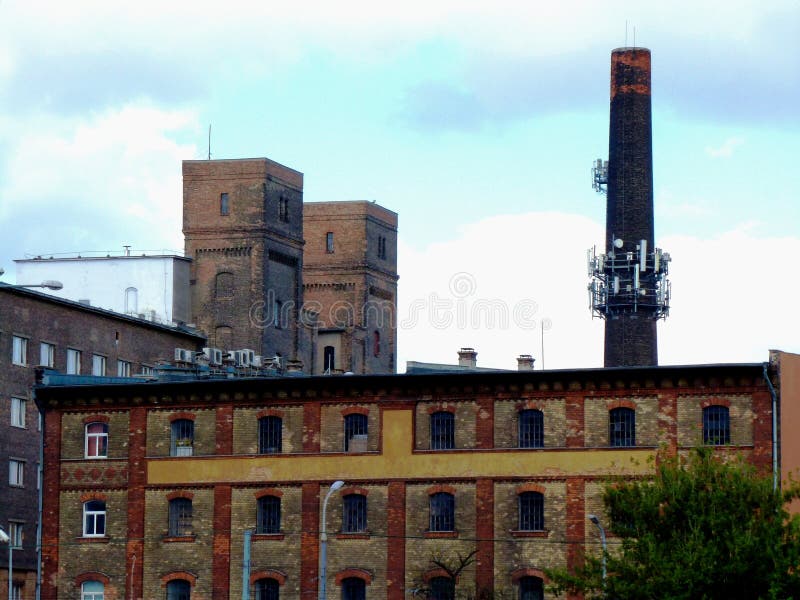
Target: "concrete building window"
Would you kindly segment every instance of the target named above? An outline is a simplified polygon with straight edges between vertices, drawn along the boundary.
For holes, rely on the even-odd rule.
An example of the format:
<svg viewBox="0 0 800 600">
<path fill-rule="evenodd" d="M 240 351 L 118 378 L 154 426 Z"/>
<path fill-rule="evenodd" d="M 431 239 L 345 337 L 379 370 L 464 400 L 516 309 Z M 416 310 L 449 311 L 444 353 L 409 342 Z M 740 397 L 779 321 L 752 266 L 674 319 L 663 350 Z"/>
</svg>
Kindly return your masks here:
<svg viewBox="0 0 800 600">
<path fill-rule="evenodd" d="M 429 600 L 455 600 L 455 582 L 451 578 L 443 576 L 439 576 L 431 579 L 429 583 L 430 589 Z"/>
<path fill-rule="evenodd" d="M 18 336 L 12 336 L 12 362 L 13 364 L 22 366 L 27 365 L 27 349 L 28 341 L 26 338 Z"/>
<path fill-rule="evenodd" d="M 544 587 L 542 578 L 531 576 L 521 577 L 519 581 L 519 600 L 544 600 Z"/>
<path fill-rule="evenodd" d="M 454 509 L 454 496 L 446 492 L 437 492 L 429 496 L 429 531 L 434 532 L 450 532 L 455 530 L 454 523 L 455 510 Z"/>
<path fill-rule="evenodd" d="M 257 515 L 256 534 L 279 534 L 281 531 L 281 497 L 267 495 L 258 498 L 257 505 Z"/>
<path fill-rule="evenodd" d="M 105 535 L 106 523 L 106 505 L 105 501 L 99 500 L 91 500 L 83 504 L 83 537 L 102 537 Z"/>
<path fill-rule="evenodd" d="M 431 434 L 430 445 L 431 449 L 436 450 L 451 449 L 455 448 L 454 433 L 454 415 L 449 412 L 441 411 L 430 414 L 430 436 Z"/>
<path fill-rule="evenodd" d="M 137 288 L 133 287 L 128 287 L 125 291 L 124 303 L 125 313 L 128 314 L 133 314 L 138 313 L 138 292 Z"/>
<path fill-rule="evenodd" d="M 544 497 L 542 493 L 536 492 L 523 492 L 518 495 L 518 529 L 521 531 L 544 531 Z"/>
<path fill-rule="evenodd" d="M 17 459 L 9 459 L 9 485 L 16 487 L 24 487 L 24 471 L 25 461 Z"/>
<path fill-rule="evenodd" d="M 367 497 L 361 494 L 349 494 L 343 497 L 343 510 L 342 531 L 345 533 L 362 533 L 367 531 Z"/>
<path fill-rule="evenodd" d="M 277 416 L 267 416 L 259 418 L 259 453 L 263 454 L 282 453 L 282 419 Z"/>
<path fill-rule="evenodd" d="M 289 202 L 288 198 L 280 197 L 278 205 L 279 211 L 279 220 L 283 222 L 289 222 Z"/>
<path fill-rule="evenodd" d="M 92 376 L 106 376 L 106 364 L 107 360 L 105 356 L 94 354 L 92 357 Z"/>
<path fill-rule="evenodd" d="M 183 537 L 192 535 L 192 500 L 188 498 L 179 497 L 181 498 L 175 498 L 169 501 L 169 524 L 168 535 L 172 537 Z"/>
<path fill-rule="evenodd" d="M 229 193 L 220 193 L 220 215 L 225 216 L 229 215 L 229 208 L 230 210 L 229 201 Z"/>
<path fill-rule="evenodd" d="M 632 447 L 636 445 L 635 434 L 635 410 L 628 408 L 621 407 L 609 410 L 609 445 L 613 447 Z"/>
<path fill-rule="evenodd" d="M 80 374 L 81 366 L 81 353 L 79 350 L 68 348 L 67 351 L 67 363 L 66 374 Z"/>
<path fill-rule="evenodd" d="M 46 367 L 50 368 L 54 368 L 54 363 L 55 347 L 53 344 L 45 343 L 44 342 L 40 344 L 40 360 L 39 364 Z"/>
<path fill-rule="evenodd" d="M 325 346 L 323 350 L 323 359 L 324 371 L 328 373 L 332 372 L 335 368 L 335 350 L 334 346 Z"/>
<path fill-rule="evenodd" d="M 108 424 L 101 422 L 96 422 L 92 423 L 88 423 L 85 428 L 85 458 L 107 458 L 108 434 Z"/>
<path fill-rule="evenodd" d="M 349 577 L 342 580 L 341 595 L 342 600 L 366 600 L 366 585 L 363 579 L 356 577 Z"/>
<path fill-rule="evenodd" d="M 21 398 L 11 397 L 11 426 L 21 428 L 25 428 L 26 424 L 26 400 Z"/>
<path fill-rule="evenodd" d="M 255 581 L 255 600 L 279 600 L 280 596 L 279 587 L 279 582 L 274 579 L 266 578 Z"/>
<path fill-rule="evenodd" d="M 176 419 L 171 424 L 171 435 L 170 456 L 193 456 L 194 431 L 194 422 L 189 419 Z"/>
<path fill-rule="evenodd" d="M 81 600 L 104 600 L 104 586 L 102 582 L 98 581 L 86 581 L 81 586 Z"/>
<path fill-rule="evenodd" d="M 117 360 L 117 377 L 131 377 L 131 368 L 132 366 L 131 362 L 123 360 Z"/>
<path fill-rule="evenodd" d="M 334 253 L 334 236 L 333 232 L 326 232 L 326 253 L 330 254 Z"/>
<path fill-rule="evenodd" d="M 523 410 L 519 412 L 518 423 L 518 442 L 520 448 L 540 448 L 544 446 L 544 438 L 543 415 L 542 411 L 533 409 L 534 410 Z"/>
<path fill-rule="evenodd" d="M 726 445 L 730 444 L 730 419 L 728 407 L 717 405 L 714 405 L 703 408 L 703 443 L 710 445 Z"/>
<path fill-rule="evenodd" d="M 344 420 L 344 451 L 347 452 L 351 450 L 351 442 L 355 436 L 368 436 L 368 419 L 367 415 L 357 413 L 351 414 L 345 415 Z"/>
<path fill-rule="evenodd" d="M 373 353 L 375 357 L 379 357 L 381 348 L 380 345 L 380 332 L 376 330 L 373 334 Z"/>
<path fill-rule="evenodd" d="M 9 542 L 10 546 L 15 549 L 21 549 L 23 546 L 23 523 L 16 521 L 9 521 L 9 530 L 8 528 Z"/>
<path fill-rule="evenodd" d="M 175 579 L 167 583 L 166 590 L 166 600 L 191 600 L 191 586 L 188 581 L 180 579 Z"/>
</svg>

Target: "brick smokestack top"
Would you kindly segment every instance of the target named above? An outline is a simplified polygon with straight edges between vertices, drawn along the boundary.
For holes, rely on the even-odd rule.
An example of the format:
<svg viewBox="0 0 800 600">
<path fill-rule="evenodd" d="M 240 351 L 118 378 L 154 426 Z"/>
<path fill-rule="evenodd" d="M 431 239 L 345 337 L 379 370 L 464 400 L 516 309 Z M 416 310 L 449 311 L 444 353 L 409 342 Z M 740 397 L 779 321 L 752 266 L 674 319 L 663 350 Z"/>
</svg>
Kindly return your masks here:
<svg viewBox="0 0 800 600">
<path fill-rule="evenodd" d="M 610 115 L 606 226 L 606 252 L 635 252 L 640 240 L 646 240 L 648 249 L 654 248 L 651 103 L 651 59 L 649 50 L 642 48 L 623 48 L 612 51 L 611 58 Z M 605 367 L 657 365 L 656 321 L 643 314 L 619 314 L 605 322 Z M 613 248 L 615 238 L 623 241 L 623 248 Z"/>
</svg>

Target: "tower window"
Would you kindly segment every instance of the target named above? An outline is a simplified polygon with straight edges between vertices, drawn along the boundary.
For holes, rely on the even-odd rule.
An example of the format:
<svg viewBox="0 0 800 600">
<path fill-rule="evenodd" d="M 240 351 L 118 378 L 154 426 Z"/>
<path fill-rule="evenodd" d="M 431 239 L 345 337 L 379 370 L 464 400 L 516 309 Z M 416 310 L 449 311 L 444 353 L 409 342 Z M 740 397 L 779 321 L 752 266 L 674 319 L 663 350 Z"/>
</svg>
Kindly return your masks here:
<svg viewBox="0 0 800 600">
<path fill-rule="evenodd" d="M 383 236 L 378 236 L 378 258 L 386 260 L 386 238 Z"/>
<path fill-rule="evenodd" d="M 326 253 L 334 253 L 334 236 L 333 232 L 326 232 Z"/>
<path fill-rule="evenodd" d="M 373 353 L 375 357 L 380 357 L 380 332 L 376 330 L 373 335 Z"/>
<path fill-rule="evenodd" d="M 220 215 L 225 216 L 229 215 L 229 193 L 220 193 Z"/>
<path fill-rule="evenodd" d="M 289 202 L 288 198 L 282 197 L 278 201 L 279 215 L 279 220 L 283 222 L 289 222 Z"/>
</svg>

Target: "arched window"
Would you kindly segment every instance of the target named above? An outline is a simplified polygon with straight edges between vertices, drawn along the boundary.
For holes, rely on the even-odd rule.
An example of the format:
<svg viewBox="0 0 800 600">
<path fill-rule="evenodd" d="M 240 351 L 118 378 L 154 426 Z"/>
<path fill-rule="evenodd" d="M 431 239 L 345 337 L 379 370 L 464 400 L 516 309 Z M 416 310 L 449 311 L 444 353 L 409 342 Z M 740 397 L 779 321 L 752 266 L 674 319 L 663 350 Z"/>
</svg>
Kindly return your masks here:
<svg viewBox="0 0 800 600">
<path fill-rule="evenodd" d="M 521 531 L 540 531 L 544 530 L 544 495 L 538 492 L 523 492 L 518 495 L 518 513 L 519 517 L 518 528 Z"/>
<path fill-rule="evenodd" d="M 438 576 L 433 578 L 429 581 L 430 593 L 430 600 L 454 600 L 455 596 L 455 583 L 451 578 L 443 576 Z"/>
<path fill-rule="evenodd" d="M 363 579 L 356 577 L 349 577 L 342 580 L 341 591 L 341 596 L 342 600 L 365 600 L 366 596 L 366 585 Z"/>
<path fill-rule="evenodd" d="M 93 580 L 89 581 L 83 582 L 81 586 L 81 600 L 104 600 L 104 586 L 102 582 Z"/>
<path fill-rule="evenodd" d="M 105 535 L 106 523 L 106 503 L 102 500 L 91 500 L 83 503 L 83 537 L 101 537 Z"/>
<path fill-rule="evenodd" d="M 257 515 L 256 534 L 279 534 L 281 531 L 281 498 L 276 496 L 267 496 L 258 497 L 257 504 Z"/>
<path fill-rule="evenodd" d="M 347 452 L 351 449 L 351 441 L 356 436 L 368 436 L 368 419 L 367 415 L 356 413 L 350 414 L 344 416 L 344 451 Z"/>
<path fill-rule="evenodd" d="M 282 421 L 281 417 L 275 416 L 267 416 L 259 418 L 259 453 L 263 454 L 282 453 Z"/>
<path fill-rule="evenodd" d="M 193 532 L 192 527 L 192 499 L 180 497 L 169 500 L 169 536 L 179 537 L 191 536 Z"/>
<path fill-rule="evenodd" d="M 430 414 L 430 432 L 431 438 L 430 443 L 431 449 L 437 450 L 448 449 L 452 449 L 455 447 L 454 436 L 454 416 L 451 412 L 441 411 Z"/>
<path fill-rule="evenodd" d="M 194 422 L 189 419 L 176 419 L 171 424 L 171 437 L 170 456 L 193 456 L 194 431 Z"/>
<path fill-rule="evenodd" d="M 429 500 L 429 531 L 434 532 L 447 532 L 454 531 L 454 496 L 446 492 L 438 492 L 430 495 Z"/>
<path fill-rule="evenodd" d="M 541 410 L 523 410 L 519 412 L 518 421 L 518 440 L 520 448 L 540 448 L 544 446 L 543 414 Z"/>
<path fill-rule="evenodd" d="M 138 292 L 137 288 L 133 287 L 129 287 L 125 289 L 124 305 L 125 309 L 125 313 L 129 314 L 132 313 L 138 313 Z"/>
<path fill-rule="evenodd" d="M 101 422 L 88 423 L 85 428 L 85 458 L 107 458 L 108 428 L 108 424 Z"/>
<path fill-rule="evenodd" d="M 538 577 L 530 576 L 526 576 L 519 579 L 519 600 L 544 600 L 544 589 L 543 580 Z"/>
<path fill-rule="evenodd" d="M 613 447 L 631 447 L 636 445 L 635 436 L 635 411 L 630 408 L 621 407 L 613 409 L 609 412 L 609 445 Z"/>
<path fill-rule="evenodd" d="M 343 510 L 342 531 L 346 533 L 367 532 L 367 497 L 361 494 L 349 494 L 343 497 Z"/>
<path fill-rule="evenodd" d="M 729 410 L 726 406 L 713 405 L 703 408 L 703 443 L 711 445 L 725 445 L 730 444 L 730 423 Z"/>
<path fill-rule="evenodd" d="M 323 367 L 325 372 L 332 372 L 335 368 L 335 348 L 332 346 L 325 346 L 323 350 Z"/>
<path fill-rule="evenodd" d="M 274 579 L 266 578 L 255 581 L 255 600 L 279 600 L 280 596 L 279 586 L 279 582 Z"/>
<path fill-rule="evenodd" d="M 188 581 L 181 579 L 175 579 L 168 582 L 166 586 L 166 600 L 191 600 L 191 586 Z"/>
</svg>

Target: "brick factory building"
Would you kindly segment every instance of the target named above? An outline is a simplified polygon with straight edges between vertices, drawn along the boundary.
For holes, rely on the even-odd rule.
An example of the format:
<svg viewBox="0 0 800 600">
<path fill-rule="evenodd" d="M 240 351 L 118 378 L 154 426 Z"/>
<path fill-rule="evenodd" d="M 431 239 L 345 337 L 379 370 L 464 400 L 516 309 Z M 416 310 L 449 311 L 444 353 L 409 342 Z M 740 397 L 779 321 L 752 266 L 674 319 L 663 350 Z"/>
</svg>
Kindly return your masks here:
<svg viewBox="0 0 800 600">
<path fill-rule="evenodd" d="M 0 284 L 0 457 L 8 474 L 0 484 L 0 526 L 15 538 L 13 553 L 13 593 L 15 598 L 26 600 L 34 598 L 36 571 L 36 548 L 39 496 L 40 429 L 38 412 L 32 400 L 31 390 L 35 380 L 34 369 L 39 365 L 77 374 L 130 377 L 136 374 L 149 374 L 158 361 L 172 361 L 176 347 L 200 350 L 206 339 L 193 331 L 171 327 L 93 307 L 15 286 Z M 0 543 L 0 590 L 7 587 L 8 547 Z"/>
<path fill-rule="evenodd" d="M 43 600 L 78 597 L 80 591 L 103 590 L 106 599 L 186 598 L 223 600 L 241 598 L 245 583 L 255 598 L 317 599 L 322 500 L 336 479 L 345 481 L 328 503 L 327 597 L 402 600 L 426 585 L 444 599 L 453 590 L 524 590 L 527 598 L 540 598 L 545 568 L 574 564 L 582 550 L 597 551 L 600 542 L 586 515 L 604 515 L 601 493 L 608 476 L 648 476 L 658 448 L 674 454 L 704 443 L 720 444 L 720 452 L 741 454 L 767 473 L 775 467 L 784 479 L 800 465 L 800 452 L 782 435 L 800 408 L 800 356 L 772 352 L 769 363 L 568 370 L 206 380 L 107 385 L 65 385 L 54 376 L 36 389 L 37 403 L 44 413 Z M 434 553 L 448 561 L 474 553 L 475 560 L 453 581 L 429 562 Z M 779 425 L 773 430 L 773 406 L 779 407 Z M 248 549 L 244 548 L 247 531 L 253 532 Z"/>
</svg>

